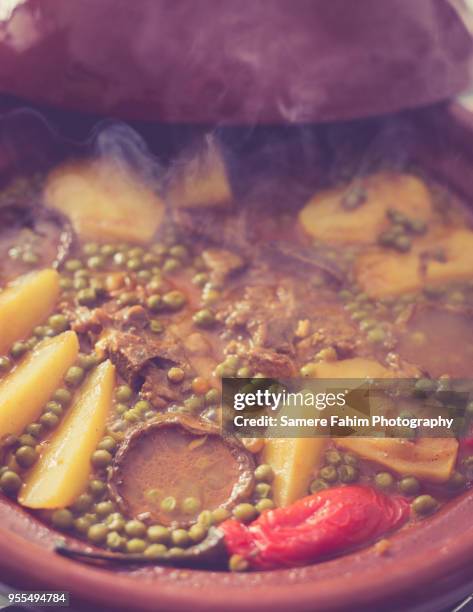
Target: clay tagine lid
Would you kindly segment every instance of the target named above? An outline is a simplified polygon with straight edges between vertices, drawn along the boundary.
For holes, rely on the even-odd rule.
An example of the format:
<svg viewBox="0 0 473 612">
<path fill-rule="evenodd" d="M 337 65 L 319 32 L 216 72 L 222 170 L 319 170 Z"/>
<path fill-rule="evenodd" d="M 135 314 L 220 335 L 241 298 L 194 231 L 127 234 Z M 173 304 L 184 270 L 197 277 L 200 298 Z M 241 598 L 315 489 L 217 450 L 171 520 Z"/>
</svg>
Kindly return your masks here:
<svg viewBox="0 0 473 612">
<path fill-rule="evenodd" d="M 83 0 L 74 3 L 61 0 L 17 0 L 0 6 L 0 92 L 22 97 L 30 101 L 128 119 L 192 123 L 295 123 L 350 119 L 400 110 L 451 98 L 469 88 L 472 47 L 472 39 L 460 15 L 461 0 L 297 0 L 241 0 L 235 3 L 218 0 L 139 0 Z"/>
</svg>

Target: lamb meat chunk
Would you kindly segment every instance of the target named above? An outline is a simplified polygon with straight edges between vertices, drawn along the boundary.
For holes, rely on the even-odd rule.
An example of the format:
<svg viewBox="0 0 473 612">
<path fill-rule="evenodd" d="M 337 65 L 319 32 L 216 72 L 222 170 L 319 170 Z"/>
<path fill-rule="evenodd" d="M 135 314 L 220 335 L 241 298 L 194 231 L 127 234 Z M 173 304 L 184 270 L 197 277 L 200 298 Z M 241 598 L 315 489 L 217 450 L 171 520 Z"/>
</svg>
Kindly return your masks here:
<svg viewBox="0 0 473 612">
<path fill-rule="evenodd" d="M 264 374 L 266 377 L 283 378 L 291 377 L 296 375 L 297 371 L 295 366 L 291 359 L 287 356 L 268 349 L 260 348 L 254 348 L 249 351 L 248 356 L 248 362 L 251 369 L 256 372 Z"/>
<path fill-rule="evenodd" d="M 149 317 L 144 307 L 139 305 L 135 305 L 121 309 L 115 313 L 114 318 L 119 328 L 128 331 L 144 330 L 148 325 L 149 321 Z"/>
<path fill-rule="evenodd" d="M 143 333 L 132 333 L 115 330 L 106 337 L 106 349 L 110 358 L 117 368 L 121 376 L 135 389 L 139 389 L 144 381 L 144 370 L 150 363 L 165 370 L 176 365 L 185 366 L 184 354 L 174 338 L 161 337 L 157 339 Z"/>
<path fill-rule="evenodd" d="M 106 327 L 112 323 L 112 316 L 103 308 L 96 308 L 91 310 L 87 307 L 79 306 L 78 307 L 72 308 L 67 312 L 71 319 L 71 329 L 79 334 L 85 334 L 90 333 L 95 335 L 99 334 Z"/>
</svg>

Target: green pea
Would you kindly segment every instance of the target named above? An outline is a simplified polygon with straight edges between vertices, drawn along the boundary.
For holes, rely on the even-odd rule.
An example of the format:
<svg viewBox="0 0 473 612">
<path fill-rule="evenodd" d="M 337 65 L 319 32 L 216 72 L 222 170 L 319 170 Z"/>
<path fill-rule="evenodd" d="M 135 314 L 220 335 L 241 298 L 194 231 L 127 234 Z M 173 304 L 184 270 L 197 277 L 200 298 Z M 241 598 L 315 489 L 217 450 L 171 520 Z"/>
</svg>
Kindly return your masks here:
<svg viewBox="0 0 473 612">
<path fill-rule="evenodd" d="M 317 365 L 314 363 L 307 363 L 300 368 L 300 375 L 303 377 L 310 377 L 314 376 L 316 371 Z"/>
<path fill-rule="evenodd" d="M 50 316 L 48 320 L 48 324 L 56 333 L 60 333 L 68 329 L 69 325 L 68 319 L 65 315 L 61 314 L 55 314 Z"/>
<path fill-rule="evenodd" d="M 360 321 L 359 326 L 360 331 L 364 332 L 369 330 L 375 327 L 379 323 L 374 319 L 364 319 Z"/>
<path fill-rule="evenodd" d="M 162 323 L 160 321 L 156 320 L 151 320 L 149 324 L 149 326 L 150 330 L 154 333 L 161 333 L 164 331 L 164 327 Z"/>
<path fill-rule="evenodd" d="M 118 415 L 121 415 L 125 413 L 129 408 L 127 404 L 121 403 L 119 403 L 115 405 L 115 410 Z"/>
<path fill-rule="evenodd" d="M 20 466 L 24 468 L 28 468 L 32 466 L 36 461 L 38 457 L 38 454 L 34 448 L 30 446 L 20 446 L 15 453 L 15 458 L 17 462 Z"/>
<path fill-rule="evenodd" d="M 105 436 L 99 443 L 97 447 L 97 448 L 101 450 L 105 450 L 111 452 L 115 450 L 117 445 L 117 443 L 115 439 L 111 436 Z"/>
<path fill-rule="evenodd" d="M 153 543 L 168 543 L 170 540 L 171 531 L 168 528 L 160 525 L 153 525 L 148 528 L 147 533 L 148 540 Z"/>
<path fill-rule="evenodd" d="M 414 389 L 415 393 L 422 396 L 426 395 L 434 391 L 436 387 L 435 382 L 427 378 L 420 378 L 415 382 Z"/>
<path fill-rule="evenodd" d="M 146 533 L 146 525 L 142 522 L 138 520 L 129 520 L 125 526 L 125 530 L 126 534 L 132 537 L 143 537 Z"/>
<path fill-rule="evenodd" d="M 183 381 L 185 376 L 185 371 L 178 367 L 173 367 L 168 370 L 167 376 L 170 381 L 174 383 L 179 383 Z"/>
<path fill-rule="evenodd" d="M 140 420 L 140 416 L 135 410 L 131 409 L 129 410 L 123 414 L 123 418 L 127 421 L 132 423 L 136 423 Z"/>
<path fill-rule="evenodd" d="M 367 312 L 363 310 L 356 310 L 358 311 L 354 311 L 351 315 L 352 320 L 356 321 L 360 321 L 364 319 L 367 315 Z"/>
<path fill-rule="evenodd" d="M 188 532 L 188 535 L 190 539 L 193 543 L 196 543 L 200 542 L 205 539 L 205 538 L 207 534 L 207 530 L 202 526 L 198 524 L 193 524 L 190 528 Z"/>
<path fill-rule="evenodd" d="M 91 520 L 84 516 L 83 516 L 76 518 L 74 521 L 74 529 L 79 533 L 83 535 L 86 535 L 91 525 Z"/>
<path fill-rule="evenodd" d="M 108 529 L 106 525 L 102 523 L 98 523 L 89 527 L 87 533 L 87 537 L 89 541 L 95 544 L 100 544 L 106 541 L 107 536 L 108 532 Z"/>
<path fill-rule="evenodd" d="M 184 401 L 184 405 L 187 410 L 191 412 L 196 412 L 202 409 L 204 404 L 204 400 L 203 397 L 195 395 L 191 395 L 191 396 L 185 399 Z"/>
<path fill-rule="evenodd" d="M 239 368 L 236 373 L 237 378 L 249 378 L 252 376 L 252 372 L 250 368 L 246 366 Z"/>
<path fill-rule="evenodd" d="M 128 259 L 127 266 L 127 268 L 131 271 L 136 271 L 140 269 L 143 265 L 142 259 L 135 257 Z"/>
<path fill-rule="evenodd" d="M 84 269 L 80 269 L 76 271 L 75 270 L 74 277 L 76 279 L 85 279 L 87 282 L 90 278 L 90 273 L 88 270 Z"/>
<path fill-rule="evenodd" d="M 270 465 L 266 464 L 261 464 L 257 466 L 254 472 L 255 479 L 259 482 L 272 482 L 273 478 L 274 478 L 274 474 L 273 470 Z"/>
<path fill-rule="evenodd" d="M 106 489 L 106 485 L 103 481 L 96 479 L 90 481 L 88 488 L 90 492 L 94 497 L 98 497 L 104 493 Z"/>
<path fill-rule="evenodd" d="M 265 482 L 261 482 L 256 484 L 255 489 L 255 493 L 258 498 L 265 498 L 270 496 L 271 492 L 271 486 Z"/>
<path fill-rule="evenodd" d="M 52 399 L 60 404 L 64 407 L 68 405 L 70 402 L 72 398 L 72 394 L 71 393 L 68 389 L 64 388 L 58 388 L 53 395 Z"/>
<path fill-rule="evenodd" d="M 24 342 L 15 342 L 10 350 L 10 352 L 11 356 L 15 359 L 17 359 L 24 355 L 28 350 L 28 345 Z"/>
<path fill-rule="evenodd" d="M 213 514 L 212 512 L 208 510 L 203 510 L 199 515 L 197 519 L 197 523 L 207 528 L 209 528 L 213 523 Z"/>
<path fill-rule="evenodd" d="M 78 513 L 83 513 L 90 509 L 93 503 L 93 499 L 91 495 L 87 493 L 82 493 L 73 503 L 71 506 L 72 511 Z"/>
<path fill-rule="evenodd" d="M 427 515 L 431 513 L 438 507 L 438 503 L 432 496 L 424 494 L 417 497 L 412 501 L 412 508 L 416 514 L 423 515 Z"/>
<path fill-rule="evenodd" d="M 73 287 L 76 291 L 79 291 L 87 288 L 88 286 L 88 280 L 84 278 L 78 278 L 74 280 Z"/>
<path fill-rule="evenodd" d="M 178 310 L 183 307 L 186 302 L 186 298 L 182 292 L 175 290 L 164 294 L 162 298 L 163 304 L 165 307 L 171 310 Z"/>
<path fill-rule="evenodd" d="M 266 498 L 262 499 L 256 503 L 255 507 L 258 513 L 261 513 L 265 511 L 273 509 L 275 506 L 274 502 L 270 499 Z"/>
<path fill-rule="evenodd" d="M 140 270 L 139 272 L 138 270 L 137 276 L 138 280 L 145 283 L 149 281 L 151 278 L 151 273 L 147 270 Z"/>
<path fill-rule="evenodd" d="M 63 412 L 63 409 L 60 403 L 55 401 L 49 401 L 45 406 L 45 412 L 50 412 L 56 415 L 57 416 L 61 416 Z"/>
<path fill-rule="evenodd" d="M 0 477 L 0 488 L 4 493 L 9 494 L 14 494 L 18 492 L 22 484 L 21 479 L 17 473 L 11 470 L 6 470 Z"/>
<path fill-rule="evenodd" d="M 99 517 L 106 517 L 111 514 L 114 510 L 114 506 L 113 502 L 109 501 L 102 501 L 104 502 L 100 502 L 95 505 L 95 511 Z"/>
<path fill-rule="evenodd" d="M 160 259 L 160 258 L 156 256 L 151 253 L 147 253 L 143 256 L 142 260 L 143 264 L 144 265 L 148 267 L 155 267 L 159 265 L 161 260 Z"/>
<path fill-rule="evenodd" d="M 208 280 L 208 275 L 205 273 L 197 273 L 192 279 L 192 283 L 200 287 L 204 287 Z"/>
<path fill-rule="evenodd" d="M 68 369 L 65 376 L 64 380 L 68 386 L 75 387 L 81 383 L 83 379 L 85 374 L 84 369 L 78 366 L 73 366 Z"/>
<path fill-rule="evenodd" d="M 139 300 L 137 295 L 135 293 L 131 292 L 122 292 L 117 301 L 120 306 L 130 306 L 138 304 Z"/>
<path fill-rule="evenodd" d="M 125 549 L 126 543 L 126 539 L 122 536 L 116 531 L 112 531 L 107 534 L 106 539 L 106 544 L 109 549 L 116 551 Z"/>
<path fill-rule="evenodd" d="M 213 405 L 217 403 L 219 399 L 219 393 L 217 389 L 213 388 L 212 387 L 205 395 L 205 403 L 208 405 Z"/>
<path fill-rule="evenodd" d="M 106 450 L 96 450 L 92 455 L 91 461 L 94 467 L 101 468 L 107 467 L 112 461 L 112 456 L 110 452 Z"/>
<path fill-rule="evenodd" d="M 6 372 L 10 370 L 12 365 L 11 360 L 6 356 L 1 356 L 0 359 L 0 373 L 2 373 Z"/>
<path fill-rule="evenodd" d="M 181 263 L 178 259 L 174 258 L 169 258 L 167 259 L 166 259 L 163 265 L 163 272 L 168 273 L 172 272 L 180 268 L 182 264 Z"/>
<path fill-rule="evenodd" d="M 156 559 L 160 558 L 161 557 L 166 554 L 167 550 L 166 546 L 163 544 L 152 544 L 146 548 L 144 552 L 144 554 L 147 558 Z"/>
<path fill-rule="evenodd" d="M 39 420 L 41 425 L 42 425 L 48 429 L 53 429 L 57 425 L 59 421 L 59 417 L 53 413 L 49 412 L 46 412 L 41 416 Z"/>
<path fill-rule="evenodd" d="M 381 343 L 385 340 L 386 336 L 385 331 L 381 328 L 373 328 L 368 331 L 367 336 L 368 341 L 376 344 Z"/>
<path fill-rule="evenodd" d="M 319 473 L 320 479 L 321 477 L 324 481 L 333 483 L 334 482 L 338 479 L 338 475 L 335 466 L 330 465 L 324 467 L 320 469 Z"/>
<path fill-rule="evenodd" d="M 47 332 L 49 328 L 46 326 L 38 326 L 33 329 L 33 334 L 38 338 L 44 338 L 47 334 Z"/>
<path fill-rule="evenodd" d="M 77 365 L 87 371 L 98 365 L 99 361 L 99 356 L 95 353 L 91 353 L 89 354 L 79 354 L 77 361 Z"/>
<path fill-rule="evenodd" d="M 193 323 L 199 327 L 208 328 L 212 327 L 215 323 L 216 319 L 214 314 L 211 310 L 207 309 L 203 309 L 196 312 L 193 316 Z"/>
<path fill-rule="evenodd" d="M 406 476 L 401 479 L 398 484 L 399 491 L 405 495 L 412 496 L 417 495 L 420 489 L 420 484 L 417 478 L 410 476 Z"/>
<path fill-rule="evenodd" d="M 321 479 L 316 479 L 311 482 L 309 489 L 311 493 L 316 493 L 322 490 L 329 488 L 329 486 L 326 481 L 325 481 Z"/>
<path fill-rule="evenodd" d="M 170 513 L 174 511 L 176 507 L 176 500 L 173 496 L 168 496 L 161 501 L 160 506 L 160 507 L 163 512 Z"/>
<path fill-rule="evenodd" d="M 87 255 L 94 255 L 99 252 L 99 248 L 98 244 L 94 243 L 85 243 L 83 247 L 83 252 Z"/>
<path fill-rule="evenodd" d="M 29 425 L 28 425 L 25 431 L 29 434 L 36 438 L 40 437 L 43 431 L 43 426 L 39 423 L 33 423 Z"/>
<path fill-rule="evenodd" d="M 113 260 L 115 264 L 119 266 L 123 266 L 126 263 L 127 259 L 126 255 L 122 252 L 118 252 L 113 256 Z"/>
<path fill-rule="evenodd" d="M 19 441 L 20 445 L 24 446 L 28 446 L 35 447 L 37 443 L 37 441 L 35 437 L 34 437 L 30 434 L 25 433 L 19 437 Z"/>
<path fill-rule="evenodd" d="M 73 526 L 74 520 L 72 512 L 66 509 L 59 509 L 54 511 L 51 517 L 51 521 L 54 527 L 61 529 L 68 529 Z"/>
<path fill-rule="evenodd" d="M 24 252 L 21 258 L 24 264 L 34 265 L 38 263 L 39 259 L 38 255 L 30 251 Z"/>
<path fill-rule="evenodd" d="M 126 385 L 120 385 L 116 390 L 115 395 L 116 399 L 120 402 L 126 402 L 130 400 L 133 394 L 133 392 L 130 386 Z"/>
<path fill-rule="evenodd" d="M 200 501 L 195 497 L 186 497 L 182 502 L 181 507 L 182 511 L 186 514 L 195 514 L 200 508 Z"/>
<path fill-rule="evenodd" d="M 162 310 L 164 304 L 162 300 L 161 296 L 156 294 L 149 297 L 146 302 L 147 308 L 152 311 L 155 312 Z"/>
<path fill-rule="evenodd" d="M 95 304 L 97 299 L 97 294 L 94 288 L 85 288 L 80 290 L 77 294 L 77 300 L 80 305 L 91 306 Z"/>
<path fill-rule="evenodd" d="M 233 510 L 233 516 L 238 520 L 242 522 L 248 522 L 252 520 L 256 517 L 257 513 L 256 509 L 252 504 L 248 503 L 239 503 Z"/>
<path fill-rule="evenodd" d="M 110 244 L 104 244 L 100 249 L 100 253 L 106 257 L 109 257 L 115 254 L 117 250 L 117 246 Z"/>
<path fill-rule="evenodd" d="M 99 269 L 103 267 L 105 262 L 104 258 L 99 255 L 98 255 L 90 257 L 87 261 L 87 266 L 92 269 Z"/>
<path fill-rule="evenodd" d="M 122 515 L 117 512 L 113 512 L 106 517 L 105 522 L 110 529 L 114 531 L 121 532 L 125 529 L 126 522 Z"/>
<path fill-rule="evenodd" d="M 246 571 L 249 566 L 248 562 L 243 556 L 236 554 L 232 554 L 229 560 L 229 570 L 233 572 L 239 572 Z"/>
<path fill-rule="evenodd" d="M 72 259 L 65 262 L 65 269 L 68 271 L 73 272 L 79 270 L 82 266 L 82 264 L 80 260 L 74 259 Z"/>
<path fill-rule="evenodd" d="M 180 259 L 186 259 L 189 255 L 188 249 L 183 245 L 178 245 L 173 246 L 169 250 L 169 254 L 173 257 Z"/>
<path fill-rule="evenodd" d="M 375 475 L 374 479 L 375 485 L 379 488 L 384 490 L 388 489 L 393 486 L 394 482 L 394 478 L 390 473 L 386 472 L 380 472 Z"/>
<path fill-rule="evenodd" d="M 174 545 L 179 547 L 183 547 L 188 545 L 190 540 L 188 532 L 184 529 L 174 529 L 171 534 L 171 541 Z"/>
<path fill-rule="evenodd" d="M 340 465 L 343 461 L 343 457 L 342 455 L 338 450 L 334 449 L 330 449 L 326 451 L 325 456 L 325 460 L 327 464 L 336 466 Z"/>
<path fill-rule="evenodd" d="M 27 350 L 30 350 L 34 348 L 38 342 L 38 338 L 37 338 L 33 336 L 25 342 Z"/>
<path fill-rule="evenodd" d="M 212 524 L 219 524 L 224 521 L 228 519 L 230 517 L 230 513 L 227 509 L 223 508 L 218 508 L 214 510 L 213 510 L 211 514 L 212 514 Z"/>
<path fill-rule="evenodd" d="M 357 481 L 359 477 L 359 473 L 356 467 L 349 465 L 342 465 L 337 468 L 337 472 L 339 480 L 343 483 L 349 483 Z"/>
</svg>

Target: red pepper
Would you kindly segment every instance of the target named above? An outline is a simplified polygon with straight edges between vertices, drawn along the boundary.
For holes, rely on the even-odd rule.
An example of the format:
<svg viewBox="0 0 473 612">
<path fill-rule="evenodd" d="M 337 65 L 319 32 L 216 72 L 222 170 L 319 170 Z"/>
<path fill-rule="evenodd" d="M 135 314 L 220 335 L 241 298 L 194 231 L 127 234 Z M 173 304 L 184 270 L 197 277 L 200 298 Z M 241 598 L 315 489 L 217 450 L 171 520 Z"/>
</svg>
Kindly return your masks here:
<svg viewBox="0 0 473 612">
<path fill-rule="evenodd" d="M 398 497 L 390 497 L 372 488 L 365 486 L 348 486 L 327 489 L 301 499 L 288 507 L 267 511 L 247 526 L 231 518 L 220 525 L 224 533 L 226 546 L 230 554 L 238 554 L 245 558 L 252 568 L 267 569 L 303 565 L 334 554 L 342 552 L 368 542 L 400 526 L 407 520 L 409 513 L 409 505 L 405 499 Z"/>
</svg>

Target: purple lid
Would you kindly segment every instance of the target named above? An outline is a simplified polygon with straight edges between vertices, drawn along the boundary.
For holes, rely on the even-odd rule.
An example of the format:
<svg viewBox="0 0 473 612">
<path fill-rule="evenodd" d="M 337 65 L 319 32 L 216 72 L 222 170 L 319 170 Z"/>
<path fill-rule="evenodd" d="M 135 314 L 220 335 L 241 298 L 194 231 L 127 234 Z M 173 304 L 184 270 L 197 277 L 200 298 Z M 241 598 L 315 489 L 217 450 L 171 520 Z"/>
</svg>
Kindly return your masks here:
<svg viewBox="0 0 473 612">
<path fill-rule="evenodd" d="M 0 92 L 13 94 L 34 102 L 124 118 L 187 123 L 282 123 L 328 121 L 373 115 L 432 103 L 453 97 L 470 86 L 472 40 L 458 9 L 462 0 L 243 0 L 82 0 L 73 3 L 62 0 L 10 0 L 0 3 Z"/>
</svg>

